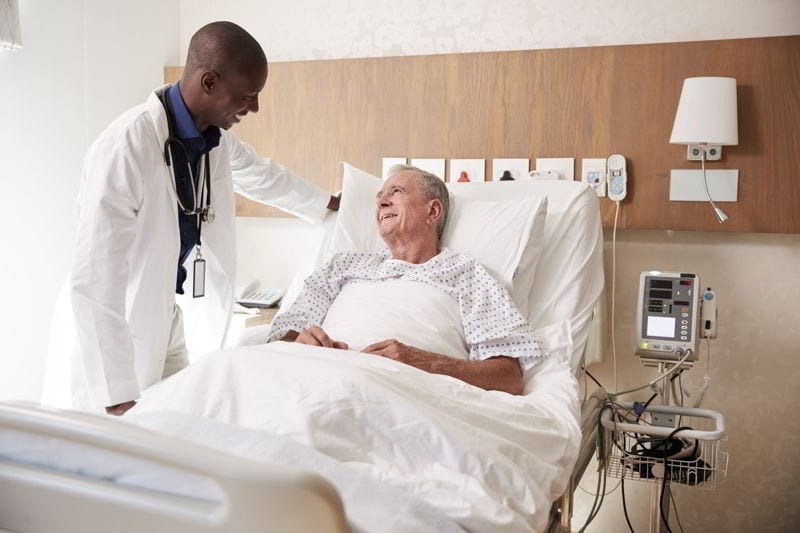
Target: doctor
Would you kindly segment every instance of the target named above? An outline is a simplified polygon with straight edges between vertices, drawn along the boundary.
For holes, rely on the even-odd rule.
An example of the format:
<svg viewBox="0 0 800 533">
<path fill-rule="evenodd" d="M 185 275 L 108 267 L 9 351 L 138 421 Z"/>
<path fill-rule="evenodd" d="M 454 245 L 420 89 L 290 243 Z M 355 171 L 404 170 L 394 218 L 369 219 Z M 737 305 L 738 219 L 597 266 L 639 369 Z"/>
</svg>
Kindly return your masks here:
<svg viewBox="0 0 800 533">
<path fill-rule="evenodd" d="M 109 125 L 87 152 L 78 203 L 79 217 L 69 291 L 78 343 L 71 349 L 52 341 L 43 397 L 43 402 L 75 408 L 104 410 L 120 416 L 134 405 L 142 390 L 188 365 L 182 310 L 177 306 L 175 294 L 189 293 L 197 320 L 186 328 L 189 335 L 203 333 L 212 339 L 211 349 L 223 345 L 233 301 L 233 281 L 236 268 L 236 249 L 234 229 L 234 191 L 285 210 L 311 222 L 322 220 L 327 209 L 338 209 L 338 199 L 272 161 L 260 157 L 252 147 L 236 139 L 228 130 L 249 113 L 259 111 L 258 96 L 267 81 L 268 63 L 259 43 L 242 28 L 230 22 L 215 22 L 202 27 L 191 39 L 181 82 L 155 90 L 145 103 L 130 110 Z"/>
</svg>

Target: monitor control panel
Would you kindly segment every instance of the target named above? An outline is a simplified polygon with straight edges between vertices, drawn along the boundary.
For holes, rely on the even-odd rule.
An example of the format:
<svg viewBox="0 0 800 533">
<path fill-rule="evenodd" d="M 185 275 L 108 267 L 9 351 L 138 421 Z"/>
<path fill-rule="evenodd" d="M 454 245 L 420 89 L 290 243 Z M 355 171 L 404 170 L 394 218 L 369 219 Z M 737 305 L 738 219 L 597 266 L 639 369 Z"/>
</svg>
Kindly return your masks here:
<svg viewBox="0 0 800 533">
<path fill-rule="evenodd" d="M 637 306 L 637 347 L 636 354 L 645 359 L 672 361 L 680 360 L 683 355 L 678 351 L 692 349 L 692 354 L 686 361 L 695 361 L 697 354 L 697 342 L 701 287 L 699 277 L 694 274 L 648 271 L 641 273 Z"/>
</svg>

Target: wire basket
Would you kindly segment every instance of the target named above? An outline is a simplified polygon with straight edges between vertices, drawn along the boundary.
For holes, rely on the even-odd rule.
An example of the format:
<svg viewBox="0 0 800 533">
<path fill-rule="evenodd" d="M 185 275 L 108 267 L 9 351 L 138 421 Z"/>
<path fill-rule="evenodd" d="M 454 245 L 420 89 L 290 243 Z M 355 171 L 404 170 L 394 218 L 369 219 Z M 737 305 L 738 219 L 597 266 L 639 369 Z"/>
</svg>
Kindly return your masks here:
<svg viewBox="0 0 800 533">
<path fill-rule="evenodd" d="M 633 405 L 624 403 L 606 407 L 601 416 L 601 422 L 607 433 L 604 442 L 607 460 L 607 474 L 611 477 L 655 483 L 662 483 L 666 471 L 668 482 L 691 486 L 708 490 L 715 490 L 718 476 L 726 476 L 729 456 L 722 446 L 726 439 L 723 415 L 710 410 L 668 406 L 651 406 L 639 418 L 633 411 Z M 673 426 L 653 425 L 654 420 Z M 678 427 L 692 428 L 674 432 Z"/>
</svg>

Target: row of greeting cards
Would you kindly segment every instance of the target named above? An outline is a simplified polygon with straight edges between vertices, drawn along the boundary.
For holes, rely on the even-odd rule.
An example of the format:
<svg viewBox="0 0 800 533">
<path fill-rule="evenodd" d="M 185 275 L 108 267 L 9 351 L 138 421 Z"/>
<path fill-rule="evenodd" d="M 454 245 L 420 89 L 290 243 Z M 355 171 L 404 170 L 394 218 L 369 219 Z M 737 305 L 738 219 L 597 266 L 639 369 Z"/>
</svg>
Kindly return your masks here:
<svg viewBox="0 0 800 533">
<path fill-rule="evenodd" d="M 574 158 L 535 158 L 535 168 L 530 168 L 532 160 L 527 158 L 500 158 L 491 160 L 490 175 L 486 175 L 487 168 L 486 159 L 444 159 L 389 157 L 383 157 L 382 174 L 385 179 L 391 167 L 398 164 L 409 164 L 432 173 L 446 181 L 456 183 L 461 182 L 521 180 L 542 179 L 574 179 Z"/>
</svg>

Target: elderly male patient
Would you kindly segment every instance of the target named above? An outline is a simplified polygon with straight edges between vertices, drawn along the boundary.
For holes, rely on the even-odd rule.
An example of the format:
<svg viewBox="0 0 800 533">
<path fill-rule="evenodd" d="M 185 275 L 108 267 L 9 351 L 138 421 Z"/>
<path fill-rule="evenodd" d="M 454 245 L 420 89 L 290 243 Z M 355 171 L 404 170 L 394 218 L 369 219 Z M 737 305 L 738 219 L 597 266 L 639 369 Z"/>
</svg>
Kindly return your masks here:
<svg viewBox="0 0 800 533">
<path fill-rule="evenodd" d="M 295 303 L 275 319 L 269 333 L 268 341 L 283 340 L 331 348 L 352 349 L 393 359 L 429 372 L 451 376 L 478 387 L 518 394 L 523 392 L 522 370 L 540 362 L 546 355 L 533 330 L 514 305 L 506 290 L 477 262 L 464 254 L 440 247 L 440 241 L 448 217 L 449 197 L 444 183 L 434 175 L 411 166 L 399 165 L 392 168 L 376 199 L 376 224 L 388 249 L 379 254 L 341 252 L 307 279 Z M 334 338 L 342 323 L 352 322 L 350 314 L 336 321 L 338 300 L 354 299 L 356 304 L 349 307 L 360 311 L 367 322 L 385 311 L 420 316 L 419 331 L 407 332 L 407 341 L 377 336 L 367 345 L 355 346 L 352 338 Z M 455 338 L 456 347 L 446 354 L 427 349 L 445 338 Z M 445 328 L 427 327 L 439 320 L 441 313 L 450 320 Z M 417 338 L 429 346 L 412 343 Z M 411 294 L 423 295 L 414 299 Z"/>
</svg>

